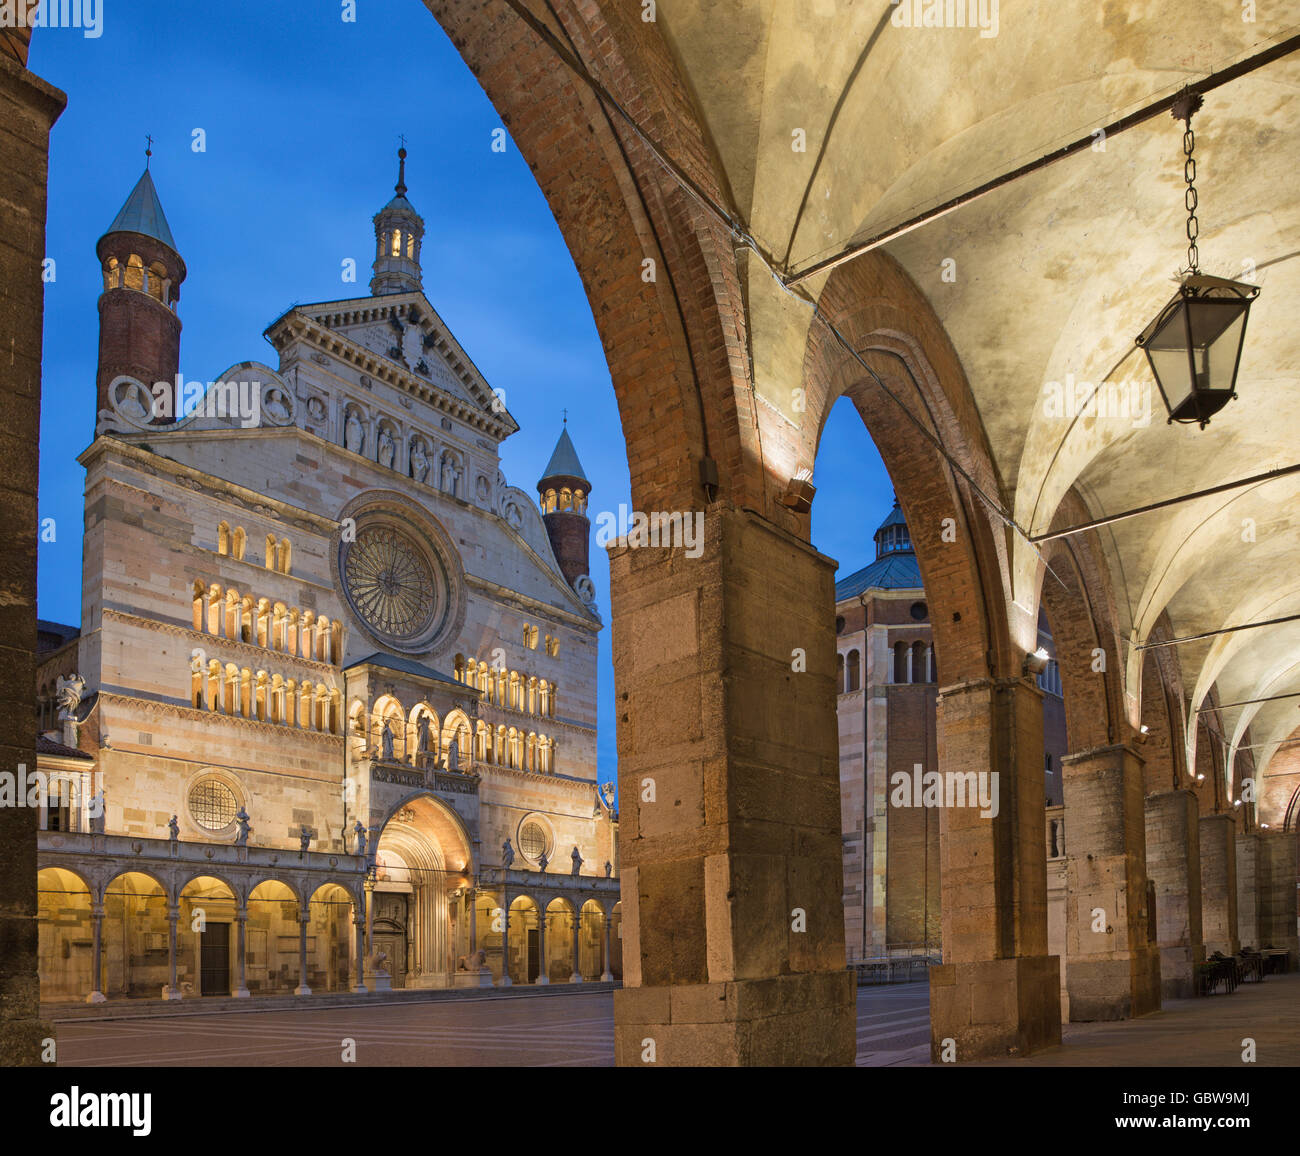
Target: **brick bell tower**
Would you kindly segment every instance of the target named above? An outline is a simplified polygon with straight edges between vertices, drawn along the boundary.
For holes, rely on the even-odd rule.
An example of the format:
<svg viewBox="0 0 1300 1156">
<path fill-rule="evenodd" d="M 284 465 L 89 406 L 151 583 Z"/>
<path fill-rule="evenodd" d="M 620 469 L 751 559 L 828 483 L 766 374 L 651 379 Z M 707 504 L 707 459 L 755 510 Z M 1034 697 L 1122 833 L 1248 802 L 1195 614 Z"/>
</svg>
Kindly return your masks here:
<svg viewBox="0 0 1300 1156">
<path fill-rule="evenodd" d="M 157 381 L 174 382 L 178 370 L 181 322 L 176 312 L 180 286 L 187 274 L 164 214 L 148 166 L 115 219 L 96 245 L 105 285 L 99 301 L 100 331 L 97 378 L 97 412 L 110 407 L 109 388 L 117 378 L 129 375 L 151 390 Z"/>
<path fill-rule="evenodd" d="M 538 487 L 543 518 L 554 553 L 566 580 L 571 586 L 579 577 L 589 574 L 589 541 L 590 525 L 587 513 L 590 486 L 567 431 L 567 421 Z"/>
</svg>

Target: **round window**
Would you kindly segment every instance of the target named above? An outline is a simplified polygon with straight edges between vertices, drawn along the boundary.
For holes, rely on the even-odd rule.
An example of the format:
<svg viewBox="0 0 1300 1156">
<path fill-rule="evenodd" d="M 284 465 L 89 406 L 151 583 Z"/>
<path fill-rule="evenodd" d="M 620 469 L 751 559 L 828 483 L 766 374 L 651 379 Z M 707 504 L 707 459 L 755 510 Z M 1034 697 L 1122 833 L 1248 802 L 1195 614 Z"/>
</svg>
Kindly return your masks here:
<svg viewBox="0 0 1300 1156">
<path fill-rule="evenodd" d="M 547 849 L 548 841 L 546 833 L 539 823 L 533 822 L 528 822 L 523 825 L 519 835 L 519 846 L 522 853 L 530 860 L 537 861 Z"/>
<path fill-rule="evenodd" d="M 346 594 L 356 613 L 373 632 L 400 642 L 417 638 L 431 625 L 436 600 L 433 572 L 425 555 L 410 538 L 395 529 L 383 525 L 361 529 L 346 553 L 342 568 Z"/>
<path fill-rule="evenodd" d="M 837 616 L 835 622 L 837 635 L 842 633 L 846 624 L 845 618 L 841 616 Z"/>
<path fill-rule="evenodd" d="M 915 620 L 920 621 L 925 620 L 928 615 L 928 608 L 925 602 L 916 602 L 911 605 L 910 610 L 911 617 Z"/>
<path fill-rule="evenodd" d="M 192 817 L 199 826 L 211 831 L 221 831 L 235 820 L 238 804 L 235 794 L 227 784 L 216 778 L 208 778 L 195 783 L 190 790 L 188 802 Z"/>
</svg>

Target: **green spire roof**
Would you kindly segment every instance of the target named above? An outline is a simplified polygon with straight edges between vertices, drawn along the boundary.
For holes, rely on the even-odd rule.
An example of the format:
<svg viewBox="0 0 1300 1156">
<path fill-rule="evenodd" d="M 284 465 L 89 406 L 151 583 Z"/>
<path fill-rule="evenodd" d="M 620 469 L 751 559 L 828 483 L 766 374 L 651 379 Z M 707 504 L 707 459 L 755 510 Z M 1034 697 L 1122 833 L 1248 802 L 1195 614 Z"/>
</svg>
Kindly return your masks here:
<svg viewBox="0 0 1300 1156">
<path fill-rule="evenodd" d="M 178 251 L 161 206 L 150 172 L 147 167 L 105 235 L 118 232 L 136 232 L 158 240 L 176 252 Z"/>
<path fill-rule="evenodd" d="M 542 477 L 542 481 L 555 477 L 569 477 L 584 481 L 588 481 L 567 431 L 567 424 L 562 432 Z"/>
</svg>

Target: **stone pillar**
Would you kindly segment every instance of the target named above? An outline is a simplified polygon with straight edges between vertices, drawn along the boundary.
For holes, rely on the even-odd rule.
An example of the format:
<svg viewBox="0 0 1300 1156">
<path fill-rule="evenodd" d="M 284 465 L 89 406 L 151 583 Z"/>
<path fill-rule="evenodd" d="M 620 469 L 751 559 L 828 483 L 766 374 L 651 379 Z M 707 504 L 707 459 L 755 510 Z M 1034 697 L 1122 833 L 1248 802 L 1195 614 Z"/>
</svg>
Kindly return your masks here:
<svg viewBox="0 0 1300 1156">
<path fill-rule="evenodd" d="M 25 68 L 27 29 L 0 30 L 0 203 L 4 206 L 3 242 L 0 246 L 0 401 L 5 416 L 0 431 L 0 454 L 4 462 L 4 500 L 0 507 L 0 527 L 6 547 L 0 578 L 0 664 L 0 766 L 15 774 L 36 769 L 35 738 L 36 584 L 38 529 L 37 488 L 43 304 L 48 146 L 50 129 L 66 103 L 65 95 Z M 0 807 L 0 993 L 0 1065 L 42 1064 L 43 1040 L 55 1037 L 53 1026 L 40 1018 L 37 905 L 37 812 L 33 807 Z M 81 411 L 74 416 L 89 428 L 93 415 Z M 42 28 L 40 36 L 59 35 Z"/>
<path fill-rule="evenodd" d="M 354 917 L 355 945 L 355 981 L 351 989 L 354 993 L 363 994 L 369 991 L 364 981 L 365 974 L 366 940 L 366 926 L 365 921 L 358 912 Z"/>
<path fill-rule="evenodd" d="M 365 900 L 365 951 L 368 957 L 373 951 L 373 928 L 374 906 L 373 894 L 375 883 L 372 877 L 364 882 Z"/>
<path fill-rule="evenodd" d="M 623 900 L 624 987 L 615 993 L 615 1062 L 626 1066 L 852 1064 L 855 1056 L 855 987 L 845 964 L 835 682 L 834 563 L 758 516 L 717 502 L 704 511 L 700 557 L 687 557 L 684 548 L 611 546 L 613 642 L 617 689 Z"/>
<path fill-rule="evenodd" d="M 236 912 L 236 940 L 237 974 L 236 988 L 231 994 L 237 998 L 250 998 L 250 993 L 246 984 L 246 934 L 247 912 L 246 902 L 241 900 L 237 905 Z"/>
<path fill-rule="evenodd" d="M 1113 745 L 1064 756 L 1062 766 L 1065 813 L 1071 836 L 1066 858 L 1066 946 L 1065 977 L 1071 1022 L 1125 1019 L 1146 1014 L 1160 1008 L 1160 959 L 1153 928 L 1148 927 L 1143 759 L 1128 745 Z"/>
<path fill-rule="evenodd" d="M 477 905 L 476 901 L 477 897 L 476 889 L 470 889 L 468 893 L 469 913 L 468 911 L 469 940 L 468 953 L 472 955 L 478 950 L 477 941 Z"/>
<path fill-rule="evenodd" d="M 1289 968 L 1293 970 L 1300 966 L 1300 942 L 1297 937 L 1297 832 L 1292 831 L 1271 831 L 1261 834 L 1259 841 L 1260 881 L 1259 896 L 1259 931 L 1261 944 L 1289 950 Z"/>
<path fill-rule="evenodd" d="M 1217 951 L 1229 956 L 1237 954 L 1240 945 L 1238 933 L 1235 834 L 1235 817 L 1230 814 L 1213 814 L 1199 819 L 1201 871 L 1202 920 L 1206 957 Z"/>
<path fill-rule="evenodd" d="M 177 932 L 179 913 L 179 908 L 177 904 L 169 903 L 168 910 L 168 924 L 169 978 L 168 985 L 163 991 L 162 996 L 163 1000 L 178 1000 L 183 997 L 177 985 Z"/>
<path fill-rule="evenodd" d="M 938 1062 L 951 1055 L 959 1062 L 978 1058 L 1026 1054 L 1060 1043 L 1060 960 L 1048 954 L 1042 694 L 1030 679 L 978 680 L 941 689 L 938 699 L 938 758 L 940 771 L 997 775 L 998 805 L 996 815 L 983 814 L 980 806 L 943 807 L 940 814 L 944 963 L 930 969 L 932 1059 Z"/>
<path fill-rule="evenodd" d="M 102 992 L 102 924 L 105 911 L 103 903 L 93 903 L 92 908 L 92 969 L 91 990 L 86 999 L 88 1004 L 97 1004 L 106 1002 L 106 998 Z"/>
<path fill-rule="evenodd" d="M 509 924 L 510 898 L 508 892 L 503 889 L 502 924 L 502 958 L 501 975 L 499 981 L 499 986 L 510 986 L 512 982 L 509 972 L 510 955 L 509 950 Z"/>
<path fill-rule="evenodd" d="M 1198 804 L 1194 791 L 1183 789 L 1149 795 L 1144 802 L 1148 878 L 1156 885 L 1156 942 L 1160 952 L 1161 992 L 1163 999 L 1190 998 L 1196 994 L 1195 968 L 1204 962 L 1205 950 L 1202 929 L 1201 879 Z"/>
<path fill-rule="evenodd" d="M 611 924 L 612 918 L 610 910 L 603 910 L 604 967 L 600 978 L 602 982 L 613 982 L 613 977 L 611 969 Z"/>
<path fill-rule="evenodd" d="M 550 984 L 547 954 L 547 909 L 540 901 L 538 905 L 539 915 L 539 972 L 536 985 Z"/>
<path fill-rule="evenodd" d="M 1260 858 L 1260 835 L 1256 832 L 1247 832 L 1236 836 L 1236 870 L 1238 938 L 1242 948 L 1247 946 L 1257 949 L 1261 946 L 1259 915 L 1259 894 L 1262 881 Z M 1264 864 L 1264 874 L 1268 870 Z"/>
<path fill-rule="evenodd" d="M 307 982 L 307 934 L 310 921 L 309 903 L 304 901 L 300 907 L 300 941 L 299 945 L 300 967 L 300 982 L 294 992 L 295 996 L 308 996 L 312 994 Z"/>
<path fill-rule="evenodd" d="M 572 943 L 572 966 L 573 970 L 570 979 L 570 983 L 583 983 L 583 978 L 580 968 L 580 944 L 581 910 L 577 905 L 575 900 L 575 908 L 573 914 Z"/>
</svg>

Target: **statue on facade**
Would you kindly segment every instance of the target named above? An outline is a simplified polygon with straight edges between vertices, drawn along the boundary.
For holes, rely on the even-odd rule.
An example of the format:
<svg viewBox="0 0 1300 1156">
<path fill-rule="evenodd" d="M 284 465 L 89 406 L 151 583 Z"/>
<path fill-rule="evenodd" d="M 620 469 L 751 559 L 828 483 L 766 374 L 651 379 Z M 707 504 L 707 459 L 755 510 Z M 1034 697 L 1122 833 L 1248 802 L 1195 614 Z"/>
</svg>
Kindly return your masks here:
<svg viewBox="0 0 1300 1156">
<path fill-rule="evenodd" d="M 509 869 L 512 865 L 515 857 L 515 853 L 509 838 L 507 838 L 504 843 L 502 849 L 502 863 L 503 867 Z"/>
<path fill-rule="evenodd" d="M 235 842 L 235 846 L 247 846 L 249 835 L 251 831 L 250 817 L 241 805 L 235 817 L 238 824 L 238 831 Z"/>
<path fill-rule="evenodd" d="M 429 752 L 430 728 L 430 722 L 428 714 L 420 713 L 417 723 L 417 754 L 426 756 Z"/>
<path fill-rule="evenodd" d="M 581 868 L 584 862 L 577 845 L 574 845 L 571 855 L 572 864 L 571 875 L 575 877 L 580 875 Z"/>
<path fill-rule="evenodd" d="M 311 830 L 304 824 L 300 826 L 299 838 L 300 840 L 300 852 L 304 853 L 308 850 L 313 837 Z"/>
<path fill-rule="evenodd" d="M 448 772 L 459 772 L 459 740 L 454 738 L 448 743 L 446 761 Z"/>
<path fill-rule="evenodd" d="M 421 483 L 426 482 L 429 473 L 430 463 L 424 449 L 424 442 L 417 437 L 413 442 L 410 455 L 411 465 L 411 475 L 413 479 Z"/>
<path fill-rule="evenodd" d="M 174 814 L 170 819 L 168 824 L 169 836 L 170 841 L 173 845 L 173 849 L 179 838 L 179 829 L 178 816 Z"/>
<path fill-rule="evenodd" d="M 91 833 L 104 833 L 106 828 L 105 797 L 105 791 L 102 786 L 91 798 L 88 809 L 88 813 Z"/>
<path fill-rule="evenodd" d="M 538 863 L 539 869 L 542 873 L 546 873 L 548 866 L 549 860 L 544 850 L 539 857 Z"/>
<path fill-rule="evenodd" d="M 394 738 L 389 720 L 385 720 L 381 734 L 381 738 L 382 758 L 386 761 L 392 761 L 394 758 Z"/>
<path fill-rule="evenodd" d="M 604 865 L 604 873 L 606 878 L 610 878 L 612 875 L 612 864 L 607 860 Z"/>
<path fill-rule="evenodd" d="M 75 720 L 75 713 L 81 702 L 85 689 L 85 680 L 77 673 L 66 678 L 59 676 L 56 685 L 56 693 L 58 708 L 58 721 L 63 722 Z"/>
<path fill-rule="evenodd" d="M 452 461 L 449 456 L 443 456 L 441 468 L 441 489 L 445 492 L 454 493 L 454 473 Z"/>
<path fill-rule="evenodd" d="M 387 428 L 381 426 L 378 442 L 378 461 L 381 466 L 391 469 L 393 465 L 395 450 L 395 443 Z"/>
<path fill-rule="evenodd" d="M 362 425 L 355 411 L 349 411 L 345 422 L 344 443 L 345 449 L 358 454 L 362 451 L 364 437 Z"/>
<path fill-rule="evenodd" d="M 366 829 L 358 820 L 354 826 L 354 831 L 356 838 L 356 847 L 355 854 L 360 857 L 365 855 L 366 847 Z"/>
<path fill-rule="evenodd" d="M 607 806 L 612 808 L 615 795 L 615 784 L 611 781 L 603 784 L 600 789 L 603 798 Z"/>
</svg>

